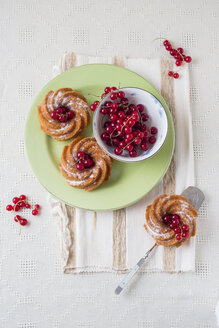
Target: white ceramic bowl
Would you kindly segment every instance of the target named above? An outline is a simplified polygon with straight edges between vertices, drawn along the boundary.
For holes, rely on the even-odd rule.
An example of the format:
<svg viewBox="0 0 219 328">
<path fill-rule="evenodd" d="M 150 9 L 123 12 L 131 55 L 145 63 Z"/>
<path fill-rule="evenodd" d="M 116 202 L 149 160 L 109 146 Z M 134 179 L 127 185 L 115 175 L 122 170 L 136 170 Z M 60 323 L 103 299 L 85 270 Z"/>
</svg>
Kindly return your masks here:
<svg viewBox="0 0 219 328">
<path fill-rule="evenodd" d="M 149 120 L 145 124 L 150 127 L 153 126 L 157 127 L 158 131 L 156 135 L 156 142 L 146 151 L 138 150 L 138 155 L 135 157 L 129 157 L 128 151 L 124 150 L 122 155 L 117 155 L 113 152 L 115 147 L 109 146 L 101 139 L 101 134 L 105 132 L 103 126 L 105 122 L 109 120 L 108 115 L 104 115 L 100 113 L 101 106 L 107 101 L 111 101 L 109 94 L 100 102 L 94 113 L 93 120 L 93 132 L 96 139 L 101 148 L 111 157 L 119 161 L 128 162 L 135 162 L 142 161 L 152 156 L 157 153 L 162 146 L 166 138 L 168 130 L 168 121 L 165 109 L 158 99 L 150 93 L 142 89 L 129 87 L 118 89 L 125 92 L 125 96 L 129 99 L 129 103 L 138 104 L 143 104 L 146 112 L 149 116 Z"/>
</svg>

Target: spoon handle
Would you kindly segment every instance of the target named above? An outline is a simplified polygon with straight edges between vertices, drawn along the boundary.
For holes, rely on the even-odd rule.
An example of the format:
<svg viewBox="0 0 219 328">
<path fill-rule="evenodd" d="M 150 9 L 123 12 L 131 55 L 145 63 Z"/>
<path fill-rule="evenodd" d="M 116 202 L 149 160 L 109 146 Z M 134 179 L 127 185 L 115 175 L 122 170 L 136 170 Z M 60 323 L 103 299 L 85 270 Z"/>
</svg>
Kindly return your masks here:
<svg viewBox="0 0 219 328">
<path fill-rule="evenodd" d="M 143 265 L 150 254 L 158 245 L 156 244 L 154 244 L 150 250 L 145 253 L 144 257 L 141 258 L 138 262 L 132 269 L 124 278 L 120 283 L 116 289 L 115 290 L 115 294 L 119 295 L 124 288 L 132 278 L 135 274 L 142 266 Z"/>
</svg>

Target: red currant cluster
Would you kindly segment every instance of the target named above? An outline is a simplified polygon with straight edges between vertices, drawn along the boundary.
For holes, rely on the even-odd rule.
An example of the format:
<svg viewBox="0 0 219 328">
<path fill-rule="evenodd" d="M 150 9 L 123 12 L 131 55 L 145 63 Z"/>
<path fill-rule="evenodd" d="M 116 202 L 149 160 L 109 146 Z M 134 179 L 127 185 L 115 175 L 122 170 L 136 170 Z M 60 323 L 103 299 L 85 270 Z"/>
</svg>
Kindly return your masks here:
<svg viewBox="0 0 219 328">
<path fill-rule="evenodd" d="M 180 222 L 180 216 L 177 214 L 165 214 L 162 219 L 164 224 L 169 226 L 170 228 L 171 229 L 175 231 L 176 237 L 177 240 L 181 242 L 182 238 L 188 238 L 189 234 L 189 229 L 188 225 L 184 224 L 182 225 Z"/>
<path fill-rule="evenodd" d="M 193 60 L 192 59 L 190 56 L 186 56 L 184 53 L 184 52 L 183 48 L 179 47 L 181 48 L 174 49 L 168 39 L 163 42 L 163 44 L 168 52 L 169 50 L 170 55 L 174 57 L 176 59 L 175 63 L 178 67 L 182 65 L 183 62 L 189 63 Z M 179 74 L 176 72 L 169 71 L 168 75 L 173 78 L 177 79 L 179 78 Z"/>
<path fill-rule="evenodd" d="M 104 127 L 105 131 L 101 134 L 101 138 L 107 145 L 115 147 L 114 152 L 117 155 L 122 155 L 124 149 L 128 151 L 130 157 L 136 157 L 137 155 L 138 145 L 142 151 L 148 150 L 149 146 L 156 142 L 156 135 L 158 131 L 156 127 L 152 127 L 149 129 L 145 122 L 149 120 L 148 114 L 144 112 L 146 108 L 141 104 L 135 105 L 129 102 L 125 95 L 124 91 L 120 90 L 120 91 L 115 87 L 106 87 L 101 97 L 103 98 L 110 93 L 110 99 L 113 101 L 107 101 L 101 106 L 100 113 L 109 117 L 109 120 L 104 123 Z M 99 102 L 96 101 L 90 106 L 91 110 L 95 110 Z"/>
<path fill-rule="evenodd" d="M 74 112 L 65 107 L 60 107 L 56 109 L 50 113 L 51 118 L 55 120 L 57 120 L 63 123 L 66 122 L 74 117 Z"/>
<path fill-rule="evenodd" d="M 16 212 L 24 208 L 30 209 L 32 204 L 28 203 L 27 198 L 25 195 L 20 195 L 19 197 L 15 197 L 12 199 L 13 205 L 10 204 L 6 206 L 6 210 L 8 211 L 12 211 Z M 14 221 L 20 223 L 20 225 L 25 226 L 28 222 L 24 217 L 23 219 L 20 215 L 16 215 L 14 218 Z M 32 215 L 36 216 L 37 215 L 40 208 L 40 205 L 35 203 L 34 208 L 32 211 Z"/>
<path fill-rule="evenodd" d="M 90 168 L 94 166 L 95 164 L 94 162 L 88 154 L 84 154 L 86 153 L 80 151 L 80 152 L 77 153 L 77 162 L 76 166 L 77 170 L 82 171 L 87 168 Z"/>
</svg>

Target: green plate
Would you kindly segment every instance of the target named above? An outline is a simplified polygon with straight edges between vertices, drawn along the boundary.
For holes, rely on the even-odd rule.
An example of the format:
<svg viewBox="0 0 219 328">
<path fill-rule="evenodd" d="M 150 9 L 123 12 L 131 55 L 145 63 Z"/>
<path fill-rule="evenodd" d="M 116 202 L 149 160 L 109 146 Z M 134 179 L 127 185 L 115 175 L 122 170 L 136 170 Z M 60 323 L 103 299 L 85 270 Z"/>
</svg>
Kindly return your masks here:
<svg viewBox="0 0 219 328">
<path fill-rule="evenodd" d="M 174 128 L 172 118 L 167 106 L 164 100 L 155 88 L 147 81 L 137 74 L 127 69 L 112 65 L 102 64 L 93 64 L 76 67 L 61 74 L 49 82 L 40 92 L 36 98 L 30 110 L 26 123 L 25 140 L 26 152 L 33 170 L 40 183 L 52 194 L 59 199 L 67 204 L 80 208 L 98 211 L 111 210 L 126 207 L 136 202 L 149 192 L 161 179 L 164 175 L 170 163 L 172 157 L 174 146 Z M 81 93 L 88 99 L 89 105 L 97 98 L 90 95 L 101 95 L 104 88 L 108 86 L 133 87 L 143 88 L 158 98 L 165 108 L 167 113 L 169 125 L 168 134 L 164 144 L 159 152 L 152 157 L 142 162 L 134 163 L 126 163 L 114 161 L 111 177 L 109 181 L 104 183 L 94 191 L 88 192 L 76 188 L 70 187 L 60 173 L 58 166 L 64 145 L 70 142 L 56 141 L 41 131 L 37 115 L 37 105 L 41 104 L 42 100 L 48 91 L 65 87 L 69 87 Z M 90 136 L 92 135 L 91 123 L 87 130 L 85 135 Z"/>
</svg>

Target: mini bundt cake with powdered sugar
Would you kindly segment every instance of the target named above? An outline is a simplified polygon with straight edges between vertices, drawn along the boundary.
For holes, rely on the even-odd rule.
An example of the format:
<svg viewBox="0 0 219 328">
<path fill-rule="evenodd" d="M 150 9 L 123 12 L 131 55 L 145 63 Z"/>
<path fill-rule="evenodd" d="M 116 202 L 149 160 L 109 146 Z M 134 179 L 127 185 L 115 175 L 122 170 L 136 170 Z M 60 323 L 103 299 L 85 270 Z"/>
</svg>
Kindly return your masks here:
<svg viewBox="0 0 219 328">
<path fill-rule="evenodd" d="M 86 98 L 84 96 L 70 88 L 62 88 L 55 91 L 49 91 L 38 108 L 38 116 L 40 123 L 40 128 L 48 135 L 59 141 L 62 140 L 67 140 L 77 136 L 81 134 L 86 128 L 90 121 L 91 117 L 89 109 Z"/>
<path fill-rule="evenodd" d="M 111 174 L 112 166 L 112 160 L 99 146 L 94 137 L 77 137 L 68 145 L 64 147 L 61 158 L 61 162 L 59 166 L 60 170 L 62 174 L 65 178 L 70 186 L 90 191 L 95 189 L 99 186 L 105 181 L 109 180 Z"/>
<path fill-rule="evenodd" d="M 155 239 L 156 244 L 165 246 L 169 246 L 174 245 L 178 247 L 185 243 L 189 239 L 193 236 L 195 236 L 196 230 L 196 221 L 198 214 L 195 208 L 188 202 L 188 198 L 184 196 L 178 195 L 172 195 L 168 196 L 164 194 L 156 198 L 153 203 L 146 208 L 146 219 L 145 228 L 148 233 Z"/>
</svg>

